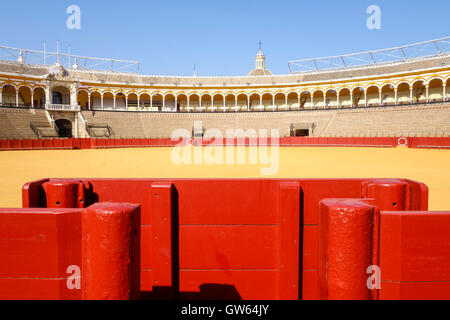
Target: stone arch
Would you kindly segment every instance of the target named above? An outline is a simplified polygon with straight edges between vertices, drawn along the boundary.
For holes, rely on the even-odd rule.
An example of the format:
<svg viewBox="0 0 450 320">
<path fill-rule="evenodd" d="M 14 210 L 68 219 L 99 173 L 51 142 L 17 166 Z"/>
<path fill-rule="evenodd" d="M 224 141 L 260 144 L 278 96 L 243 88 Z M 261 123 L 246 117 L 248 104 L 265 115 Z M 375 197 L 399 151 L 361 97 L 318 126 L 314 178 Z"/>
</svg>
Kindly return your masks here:
<svg viewBox="0 0 450 320">
<path fill-rule="evenodd" d="M 225 100 L 226 108 L 228 111 L 235 110 L 236 108 L 235 104 L 236 100 L 236 97 L 234 93 L 227 93 L 225 96 Z"/>
<path fill-rule="evenodd" d="M 140 109 L 144 111 L 150 111 L 150 97 L 151 97 L 149 93 L 144 91 L 139 94 L 140 104 Z"/>
<path fill-rule="evenodd" d="M 201 102 L 201 106 L 200 110 L 203 111 L 203 110 L 207 111 L 211 111 L 212 109 L 212 95 L 208 93 L 202 93 L 200 97 Z"/>
<path fill-rule="evenodd" d="M 127 110 L 136 111 L 138 110 L 140 103 L 140 101 L 138 101 L 138 95 L 136 92 L 132 91 L 127 93 Z"/>
<path fill-rule="evenodd" d="M 275 106 L 273 102 L 273 94 L 269 92 L 266 92 L 262 94 L 262 110 L 274 110 L 275 108 Z"/>
<path fill-rule="evenodd" d="M 436 77 L 431 79 L 430 79 L 428 83 L 429 87 L 429 93 L 428 100 L 434 102 L 439 101 L 443 101 L 444 96 L 443 95 L 443 85 L 444 83 L 442 78 Z"/>
<path fill-rule="evenodd" d="M 58 133 L 58 136 L 61 137 L 68 138 L 72 138 L 73 134 L 72 136 L 73 128 L 72 123 L 70 120 L 62 118 L 55 120 L 55 127 Z"/>
<path fill-rule="evenodd" d="M 386 84 L 384 84 L 381 88 L 381 105 L 395 105 L 395 88 L 394 84 L 388 83 Z"/>
<path fill-rule="evenodd" d="M 404 82 L 398 83 L 396 89 L 397 87 L 397 103 L 400 104 L 405 104 L 410 103 L 410 86 L 409 82 L 405 81 Z"/>
<path fill-rule="evenodd" d="M 31 107 L 32 103 L 32 91 L 30 87 L 28 86 L 20 86 L 18 91 L 19 95 L 19 106 L 26 107 Z"/>
<path fill-rule="evenodd" d="M 16 88 L 14 85 L 10 84 L 4 84 L 2 88 L 2 102 L 4 106 L 16 106 L 17 102 L 16 101 Z"/>
<path fill-rule="evenodd" d="M 252 110 L 256 110 L 260 109 L 260 105 L 261 103 L 260 98 L 260 94 L 256 92 L 249 94 L 250 107 L 249 105 L 249 109 Z"/>
<path fill-rule="evenodd" d="M 45 107 L 46 99 L 45 89 L 41 87 L 38 87 L 34 88 L 33 101 L 35 109 L 36 108 L 43 108 Z"/>
<path fill-rule="evenodd" d="M 366 90 L 367 98 L 367 105 L 370 106 L 375 106 L 380 104 L 380 91 L 378 85 L 369 85 Z"/>
<path fill-rule="evenodd" d="M 339 89 L 338 93 L 339 97 L 339 100 L 338 107 L 350 107 L 352 106 L 351 93 L 351 89 L 347 87 L 345 87 L 340 89 Z"/>
<path fill-rule="evenodd" d="M 161 93 L 157 92 L 151 95 L 151 111 L 162 111 L 163 109 L 163 103 L 164 97 Z"/>
<path fill-rule="evenodd" d="M 189 96 L 190 108 L 195 111 L 199 111 L 200 107 L 200 95 L 197 93 L 191 93 Z"/>
<path fill-rule="evenodd" d="M 107 92 L 103 92 L 103 109 L 108 109 L 110 110 L 115 109 L 114 103 L 115 97 L 113 93 L 109 91 L 105 91 Z"/>
<path fill-rule="evenodd" d="M 277 110 L 281 109 L 285 109 L 285 111 L 288 107 L 288 105 L 286 101 L 286 94 L 283 92 L 277 92 L 273 95 L 275 104 L 274 102 L 275 107 Z"/>
<path fill-rule="evenodd" d="M 176 97 L 175 94 L 170 92 L 171 93 L 166 93 L 164 96 L 164 110 L 162 111 L 176 111 L 177 106 L 175 105 L 176 101 Z"/>
<path fill-rule="evenodd" d="M 177 99 L 177 111 L 191 111 L 189 110 L 188 109 L 188 94 L 184 93 L 178 93 L 176 97 Z M 189 106 L 190 109 L 193 109 L 191 108 L 193 107 Z"/>
<path fill-rule="evenodd" d="M 299 95 L 296 91 L 292 91 L 287 93 L 287 109 L 297 109 L 300 107 L 299 104 Z"/>
<path fill-rule="evenodd" d="M 91 94 L 91 109 L 101 109 L 101 100 L 102 94 L 98 91 L 93 91 Z"/>
<path fill-rule="evenodd" d="M 329 88 L 331 89 L 326 90 L 325 95 L 325 108 L 337 108 L 337 90 L 333 88 Z"/>
<path fill-rule="evenodd" d="M 308 108 L 313 108 L 313 106 L 311 96 L 311 92 L 306 90 L 305 90 L 300 93 L 300 107 L 301 109 Z"/>
<path fill-rule="evenodd" d="M 77 93 L 77 103 L 80 107 L 80 109 L 88 109 L 89 107 L 89 96 L 88 91 L 84 89 L 80 89 Z"/>
<path fill-rule="evenodd" d="M 244 93 L 239 93 L 237 96 L 237 100 L 238 110 L 247 110 L 249 109 L 248 102 L 248 95 Z"/>
<path fill-rule="evenodd" d="M 221 93 L 215 93 L 213 96 L 213 111 L 218 110 L 223 111 L 225 98 L 223 94 Z"/>
<path fill-rule="evenodd" d="M 70 97 L 70 89 L 64 86 L 58 85 L 56 86 L 51 88 L 51 104 L 71 104 Z"/>
<path fill-rule="evenodd" d="M 324 92 L 320 89 L 316 89 L 312 94 L 313 98 L 313 108 L 325 108 Z"/>
<path fill-rule="evenodd" d="M 414 81 L 412 85 L 413 91 L 413 103 L 422 103 L 426 102 L 426 86 L 425 88 L 426 81 L 422 79 L 417 79 L 419 80 Z"/>
</svg>

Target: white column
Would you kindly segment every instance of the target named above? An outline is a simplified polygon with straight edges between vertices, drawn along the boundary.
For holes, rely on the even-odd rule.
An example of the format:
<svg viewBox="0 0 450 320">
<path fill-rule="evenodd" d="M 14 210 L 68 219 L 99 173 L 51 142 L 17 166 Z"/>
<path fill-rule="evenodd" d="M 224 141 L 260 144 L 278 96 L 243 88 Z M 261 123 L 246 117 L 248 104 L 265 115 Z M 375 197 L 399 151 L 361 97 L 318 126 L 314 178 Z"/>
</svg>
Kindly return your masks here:
<svg viewBox="0 0 450 320">
<path fill-rule="evenodd" d="M 260 95 L 260 104 L 259 109 L 262 110 L 263 108 L 263 102 L 262 95 Z"/>
<path fill-rule="evenodd" d="M 337 91 L 337 108 L 340 108 L 340 94 L 339 93 L 341 92 Z"/>
<path fill-rule="evenodd" d="M 395 103 L 393 104 L 397 105 L 398 103 L 398 88 L 394 88 L 395 99 Z"/>
<path fill-rule="evenodd" d="M 350 107 L 353 107 L 353 91 L 351 91 L 350 94 Z"/>
<path fill-rule="evenodd" d="M 285 108 L 286 110 L 290 109 L 288 106 L 288 95 L 285 95 Z"/>
<path fill-rule="evenodd" d="M 250 96 L 247 96 L 248 100 L 247 98 L 248 101 L 246 102 L 248 102 L 247 107 L 247 111 L 250 111 Z"/>
<path fill-rule="evenodd" d="M 410 87 L 410 103 L 413 103 L 413 87 Z"/>
<path fill-rule="evenodd" d="M 190 96 L 187 96 L 187 111 L 190 112 Z"/>
<path fill-rule="evenodd" d="M 275 96 L 273 96 L 272 99 L 272 111 L 275 111 Z"/>
<path fill-rule="evenodd" d="M 443 101 L 446 101 L 446 83 L 443 83 Z M 1 94 L 1 90 L 0 92 Z"/>
<path fill-rule="evenodd" d="M 19 105 L 19 91 L 17 88 L 16 93 L 16 107 L 20 106 Z"/>
<path fill-rule="evenodd" d="M 88 109 L 91 110 L 91 95 L 92 94 L 88 93 Z"/>
<path fill-rule="evenodd" d="M 165 111 L 165 96 L 163 96 L 163 100 L 162 111 Z"/>
<path fill-rule="evenodd" d="M 78 130 L 79 132 L 78 123 L 78 116 L 75 116 L 75 120 L 74 133 L 74 137 L 77 138 L 78 138 Z"/>
<path fill-rule="evenodd" d="M 116 95 L 114 95 L 113 98 L 113 108 L 115 111 L 116 107 Z"/>
<path fill-rule="evenodd" d="M 137 110 L 140 111 L 140 97 L 141 96 L 137 95 Z"/>
<path fill-rule="evenodd" d="M 72 84 L 70 89 L 70 93 L 69 100 L 70 98 L 69 104 L 72 105 L 78 105 L 78 92 L 77 88 L 75 84 Z"/>
<path fill-rule="evenodd" d="M 314 100 L 313 93 L 311 93 L 311 108 L 314 108 Z"/>
<path fill-rule="evenodd" d="M 153 111 L 152 106 L 152 99 L 153 95 L 150 95 L 150 111 Z"/>
<path fill-rule="evenodd" d="M 324 99 L 323 97 L 324 102 L 323 100 L 324 104 L 324 109 L 328 108 L 327 107 L 326 100 L 326 93 L 324 93 Z"/>
<path fill-rule="evenodd" d="M 226 110 L 226 96 L 223 96 L 223 112 L 227 111 Z"/>
<path fill-rule="evenodd" d="M 301 94 L 298 94 L 298 109 L 302 108 L 301 107 Z"/>
<path fill-rule="evenodd" d="M 214 96 L 211 96 L 211 111 L 214 111 Z"/>
<path fill-rule="evenodd" d="M 429 102 L 429 85 L 428 84 L 425 86 L 426 90 L 426 102 Z"/>
<path fill-rule="evenodd" d="M 46 105 L 51 104 L 51 91 L 49 82 L 47 80 L 47 86 L 45 90 L 45 106 L 48 106 Z"/>
<path fill-rule="evenodd" d="M 105 109 L 104 108 L 103 99 L 103 92 L 101 95 L 101 110 Z"/>
<path fill-rule="evenodd" d="M 238 109 L 238 98 L 239 97 L 235 96 L 235 111 L 239 110 Z"/>
<path fill-rule="evenodd" d="M 31 108 L 34 108 L 34 92 L 35 91 L 31 90 Z"/>
<path fill-rule="evenodd" d="M 379 104 L 381 107 L 382 103 L 382 92 L 380 88 L 379 90 Z"/>
<path fill-rule="evenodd" d="M 4 88 L 0 87 L 0 106 L 3 105 L 3 101 L 2 90 Z"/>
<path fill-rule="evenodd" d="M 364 91 L 365 106 L 367 107 L 368 106 L 367 95 L 367 90 Z"/>
<path fill-rule="evenodd" d="M 125 96 L 126 104 L 126 110 L 128 110 L 128 95 Z"/>
</svg>

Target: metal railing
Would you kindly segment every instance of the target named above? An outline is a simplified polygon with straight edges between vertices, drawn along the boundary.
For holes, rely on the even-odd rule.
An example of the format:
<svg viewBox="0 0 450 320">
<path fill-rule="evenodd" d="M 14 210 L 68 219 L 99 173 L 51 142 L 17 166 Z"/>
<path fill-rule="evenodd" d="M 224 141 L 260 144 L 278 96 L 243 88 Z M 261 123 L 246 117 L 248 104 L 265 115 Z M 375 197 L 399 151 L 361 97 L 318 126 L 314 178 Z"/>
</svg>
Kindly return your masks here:
<svg viewBox="0 0 450 320">
<path fill-rule="evenodd" d="M 79 105 L 63 104 L 47 104 L 46 107 L 47 110 L 58 111 L 76 111 L 74 112 L 80 111 L 80 107 Z"/>
<path fill-rule="evenodd" d="M 90 57 L 73 55 L 65 53 L 54 52 L 34 50 L 16 48 L 5 46 L 0 46 L 0 60 L 13 61 L 26 64 L 45 65 L 53 65 L 58 62 L 69 69 L 88 70 L 93 70 L 111 72 L 128 73 L 139 74 L 140 64 L 138 61 L 133 61 Z"/>
<path fill-rule="evenodd" d="M 309 73 L 330 70 L 335 70 L 385 64 L 393 63 L 406 62 L 410 60 L 417 60 L 446 55 L 450 55 L 450 37 L 437 39 L 398 47 L 343 55 L 289 61 L 288 66 L 291 74 Z"/>
</svg>

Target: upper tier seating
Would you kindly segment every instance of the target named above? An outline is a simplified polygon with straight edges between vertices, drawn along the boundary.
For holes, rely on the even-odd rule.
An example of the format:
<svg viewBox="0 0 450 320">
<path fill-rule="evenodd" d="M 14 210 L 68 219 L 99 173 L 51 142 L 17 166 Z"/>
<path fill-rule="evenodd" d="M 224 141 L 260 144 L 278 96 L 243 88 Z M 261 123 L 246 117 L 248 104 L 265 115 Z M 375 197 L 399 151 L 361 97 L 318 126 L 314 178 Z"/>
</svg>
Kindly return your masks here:
<svg viewBox="0 0 450 320">
<path fill-rule="evenodd" d="M 83 115 L 89 124 L 106 123 L 113 129 L 115 138 L 157 138 L 170 137 L 174 130 L 183 128 L 191 132 L 195 121 L 201 121 L 204 129 L 215 128 L 220 130 L 224 136 L 227 129 L 253 129 L 257 131 L 261 129 L 278 129 L 281 136 L 289 136 L 291 124 L 296 123 L 309 123 L 314 124 L 311 136 L 325 137 L 392 136 L 450 136 L 450 102 L 424 105 L 383 107 L 302 111 L 276 112 L 202 113 L 172 113 L 128 112 L 83 111 Z"/>
</svg>

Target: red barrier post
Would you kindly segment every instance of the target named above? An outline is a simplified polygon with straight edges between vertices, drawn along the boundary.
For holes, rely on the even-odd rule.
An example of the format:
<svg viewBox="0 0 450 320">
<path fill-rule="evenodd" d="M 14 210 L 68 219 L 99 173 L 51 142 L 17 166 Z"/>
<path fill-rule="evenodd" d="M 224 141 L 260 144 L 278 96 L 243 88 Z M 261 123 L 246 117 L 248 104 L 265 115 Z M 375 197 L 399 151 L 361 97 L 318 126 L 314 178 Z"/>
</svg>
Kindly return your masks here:
<svg viewBox="0 0 450 320">
<path fill-rule="evenodd" d="M 44 182 L 42 186 L 46 195 L 47 203 L 47 208 L 83 208 L 85 205 L 85 189 L 83 183 L 80 181 L 72 180 L 56 179 L 48 182 Z"/>
<path fill-rule="evenodd" d="M 371 198 L 376 200 L 376 204 L 381 210 L 398 211 L 406 210 L 410 210 L 409 192 L 409 187 L 407 182 L 393 179 L 379 179 L 374 181 L 362 182 L 362 191 L 363 197 L 367 198 Z"/>
<path fill-rule="evenodd" d="M 82 280 L 81 284 L 83 300 L 127 300 L 140 298 L 140 205 L 117 203 L 96 203 L 83 211 L 82 218 Z"/>
<path fill-rule="evenodd" d="M 364 300 L 377 299 L 377 291 L 369 289 L 367 282 L 370 275 L 366 273 L 371 265 L 378 265 L 379 229 L 379 209 L 359 199 L 325 199 L 320 202 L 319 241 L 319 285 L 320 299 L 341 300 Z"/>
</svg>

